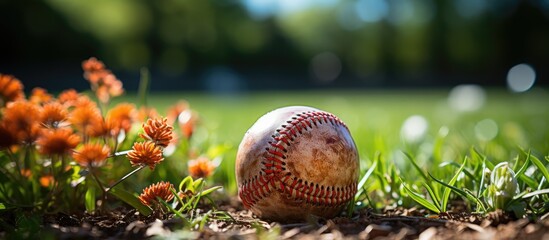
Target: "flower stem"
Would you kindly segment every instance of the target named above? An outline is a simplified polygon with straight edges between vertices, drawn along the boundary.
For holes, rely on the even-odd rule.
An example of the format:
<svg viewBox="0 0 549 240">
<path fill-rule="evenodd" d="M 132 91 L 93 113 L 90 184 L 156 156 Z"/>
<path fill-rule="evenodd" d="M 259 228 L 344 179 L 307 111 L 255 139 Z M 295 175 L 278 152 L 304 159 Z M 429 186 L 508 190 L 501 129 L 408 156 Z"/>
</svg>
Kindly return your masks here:
<svg viewBox="0 0 549 240">
<path fill-rule="evenodd" d="M 102 194 L 101 209 L 103 209 L 103 207 L 106 201 L 107 193 L 107 192 L 103 185 L 98 178 L 95 173 L 93 168 L 90 168 L 90 171 L 93 177 L 101 189 L 102 190 Z"/>
<path fill-rule="evenodd" d="M 104 194 L 106 191 L 102 183 L 101 183 L 93 170 L 93 169 L 90 168 L 90 172 L 93 177 L 101 189 Z"/>
<path fill-rule="evenodd" d="M 15 164 L 17 169 L 18 175 L 21 178 L 19 179 L 24 179 L 23 173 L 22 172 L 22 168 L 20 164 L 18 159 L 16 158 L 14 153 L 8 147 L 8 151 L 7 152 L 9 156 Z"/>
<path fill-rule="evenodd" d="M 126 175 L 109 187 L 110 188 L 105 189 L 105 192 L 107 192 L 109 191 L 117 185 L 132 175 L 139 171 L 145 167 L 147 166 L 145 165 L 140 165 L 140 166 L 132 171 Z"/>
<path fill-rule="evenodd" d="M 128 153 L 132 151 L 133 150 L 125 150 L 127 151 L 116 152 L 109 156 L 110 157 L 114 157 L 118 156 L 127 155 Z"/>
</svg>

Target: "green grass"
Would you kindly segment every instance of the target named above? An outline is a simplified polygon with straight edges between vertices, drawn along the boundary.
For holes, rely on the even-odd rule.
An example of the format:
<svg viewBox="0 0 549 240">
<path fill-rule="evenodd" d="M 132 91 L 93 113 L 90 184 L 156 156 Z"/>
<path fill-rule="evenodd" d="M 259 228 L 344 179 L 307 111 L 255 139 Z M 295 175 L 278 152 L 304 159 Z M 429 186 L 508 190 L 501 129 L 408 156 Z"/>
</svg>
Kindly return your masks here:
<svg viewBox="0 0 549 240">
<path fill-rule="evenodd" d="M 414 206 L 418 204 L 434 212 L 445 212 L 452 199 L 463 199 L 473 211 L 486 212 L 488 178 L 483 173 L 490 170 L 498 163 L 506 161 L 519 175 L 519 187 L 522 195 L 535 191 L 541 191 L 523 201 L 535 212 L 545 212 L 549 208 L 542 202 L 547 200 L 547 163 L 545 159 L 549 154 L 549 109 L 546 105 L 549 95 L 539 89 L 527 93 L 513 94 L 501 89 L 491 89 L 486 92 L 486 101 L 482 108 L 472 112 L 459 112 L 448 105 L 448 91 L 333 91 L 265 92 L 243 94 L 235 96 L 194 93 L 151 93 L 148 97 L 148 105 L 157 108 L 159 113 L 164 114 L 167 108 L 179 100 L 185 99 L 200 116 L 200 124 L 190 144 L 201 154 L 218 155 L 222 157 L 222 163 L 208 183 L 224 186 L 228 194 L 235 194 L 237 189 L 234 173 L 234 165 L 237 148 L 246 130 L 261 116 L 271 110 L 288 105 L 307 105 L 335 114 L 347 124 L 357 145 L 360 156 L 361 176 L 368 174 L 361 182 L 367 182 L 356 198 L 358 206 L 369 206 L 380 209 L 388 205 Z M 414 115 L 422 116 L 428 123 L 427 133 L 420 140 L 411 142 L 401 138 L 401 129 L 405 120 Z M 185 175 L 185 159 L 168 159 L 169 163 L 159 166 L 157 177 L 162 177 L 165 169 L 178 169 L 178 174 L 165 175 L 177 178 L 171 182 L 180 181 Z M 487 119 L 496 123 L 497 135 L 491 140 L 482 139 L 482 121 Z M 129 95 L 116 101 L 135 102 L 136 96 Z"/>
</svg>

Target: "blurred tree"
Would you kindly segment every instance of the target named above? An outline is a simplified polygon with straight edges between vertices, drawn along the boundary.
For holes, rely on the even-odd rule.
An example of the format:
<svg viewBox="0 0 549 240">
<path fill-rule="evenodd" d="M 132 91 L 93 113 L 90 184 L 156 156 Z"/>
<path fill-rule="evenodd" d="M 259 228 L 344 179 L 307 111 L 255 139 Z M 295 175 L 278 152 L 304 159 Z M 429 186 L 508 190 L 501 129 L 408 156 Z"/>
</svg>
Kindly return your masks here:
<svg viewBox="0 0 549 240">
<path fill-rule="evenodd" d="M 243 0 L 185 1 L 106 0 L 88 1 L 58 0 L 26 0 L 16 1 L 0 0 L 0 25 L 3 36 L 0 40 L 0 72 L 16 74 L 31 87 L 49 82 L 59 89 L 75 85 L 65 80 L 80 75 L 80 62 L 90 56 L 97 56 L 122 75 L 129 73 L 130 82 L 125 81 L 130 90 L 136 83 L 138 69 L 144 66 L 151 68 L 154 80 L 168 90 L 177 87 L 202 88 L 203 84 L 193 80 L 206 78 L 208 70 L 222 65 L 252 88 L 277 86 L 272 82 L 286 82 L 295 87 L 316 86 L 405 86 L 450 85 L 467 82 L 495 85 L 505 84 L 504 77 L 510 67 L 523 62 L 531 64 L 541 76 L 546 76 L 549 50 L 549 5 L 546 1 L 478 0 L 416 0 L 337 0 L 265 1 Z M 322 53 L 329 53 L 340 66 L 334 80 L 327 82 L 315 82 L 309 72 L 315 57 Z"/>
</svg>

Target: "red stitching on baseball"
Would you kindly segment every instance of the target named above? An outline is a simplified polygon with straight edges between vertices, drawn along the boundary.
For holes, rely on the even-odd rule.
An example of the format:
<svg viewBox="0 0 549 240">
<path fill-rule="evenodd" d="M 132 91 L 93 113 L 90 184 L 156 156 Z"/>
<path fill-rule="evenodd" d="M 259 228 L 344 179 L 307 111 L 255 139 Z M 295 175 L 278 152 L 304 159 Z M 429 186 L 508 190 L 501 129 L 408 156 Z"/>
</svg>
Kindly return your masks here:
<svg viewBox="0 0 549 240">
<path fill-rule="evenodd" d="M 293 175 L 285 169 L 287 148 L 302 131 L 307 131 L 313 129 L 313 125 L 329 123 L 333 125 L 340 125 L 348 129 L 346 125 L 338 118 L 332 114 L 325 112 L 308 111 L 297 114 L 276 130 L 276 134 L 272 135 L 274 142 L 268 142 L 268 146 L 265 150 L 267 155 L 262 163 L 263 167 L 259 179 L 256 177 L 244 182 L 240 188 L 239 194 L 245 207 L 249 208 L 262 199 L 266 197 L 275 189 L 297 201 L 304 201 L 308 204 L 331 207 L 340 205 L 353 197 L 357 190 L 356 183 L 346 186 L 324 186 L 307 182 L 294 176 L 290 184 L 288 181 Z"/>
</svg>

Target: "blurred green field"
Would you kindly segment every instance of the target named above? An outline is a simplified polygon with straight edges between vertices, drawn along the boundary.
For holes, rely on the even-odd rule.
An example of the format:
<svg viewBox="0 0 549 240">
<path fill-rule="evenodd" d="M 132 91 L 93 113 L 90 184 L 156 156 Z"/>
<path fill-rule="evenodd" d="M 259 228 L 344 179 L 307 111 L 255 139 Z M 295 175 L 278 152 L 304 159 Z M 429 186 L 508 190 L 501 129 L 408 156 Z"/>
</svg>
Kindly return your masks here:
<svg viewBox="0 0 549 240">
<path fill-rule="evenodd" d="M 148 105 L 157 108 L 160 114 L 165 114 L 167 108 L 182 99 L 187 100 L 193 110 L 197 111 L 200 117 L 200 124 L 190 144 L 196 146 L 202 155 L 212 151 L 212 146 L 224 145 L 221 165 L 216 171 L 213 177 L 213 183 L 223 185 L 230 194 L 235 194 L 234 165 L 236 150 L 245 132 L 260 116 L 273 109 L 291 105 L 307 105 L 333 113 L 342 119 L 348 125 L 360 153 L 362 174 L 369 168 L 376 153 L 382 153 L 389 164 L 394 164 L 412 180 L 416 173 L 409 168 L 402 152 L 407 152 L 416 156 L 419 164 L 427 169 L 435 169 L 440 162 L 433 162 L 433 153 L 444 162 L 461 162 L 472 147 L 489 157 L 492 162 L 511 161 L 520 153 L 521 149 L 529 150 L 542 156 L 548 155 L 549 145 L 549 96 L 543 89 L 537 89 L 521 94 L 511 93 L 503 89 L 491 89 L 486 91 L 483 103 L 480 108 L 474 111 L 458 111 L 449 101 L 449 90 L 377 91 L 338 91 L 260 92 L 237 95 L 211 95 L 200 93 L 153 93 L 148 96 Z M 417 126 L 411 125 L 412 131 L 427 127 L 424 135 L 420 133 L 419 138 L 410 140 L 402 137 L 403 123 L 410 117 L 415 115 L 426 121 L 427 125 Z M 168 164 L 184 172 L 186 162 L 168 158 Z M 134 102 L 136 96 L 131 94 L 119 100 Z M 445 171 L 434 171 L 434 175 L 444 175 Z M 468 101 L 467 96 L 459 101 Z"/>
</svg>

